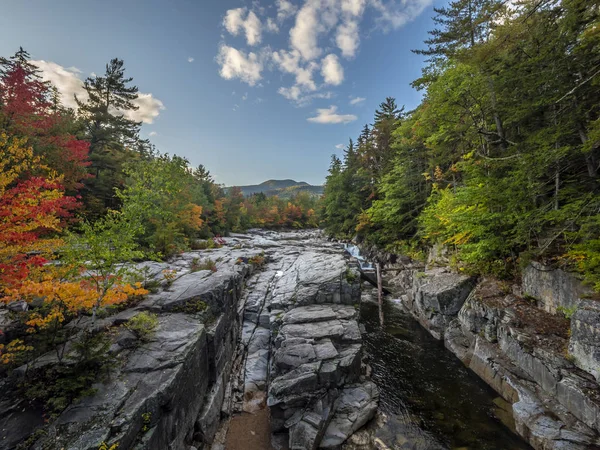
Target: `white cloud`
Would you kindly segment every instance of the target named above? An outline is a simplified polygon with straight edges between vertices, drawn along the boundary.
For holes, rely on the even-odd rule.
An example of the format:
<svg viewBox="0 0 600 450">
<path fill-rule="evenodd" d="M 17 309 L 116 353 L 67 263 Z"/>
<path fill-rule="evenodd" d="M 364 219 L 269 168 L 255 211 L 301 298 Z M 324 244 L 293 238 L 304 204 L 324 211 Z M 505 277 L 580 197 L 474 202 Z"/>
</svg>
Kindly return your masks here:
<svg viewBox="0 0 600 450">
<path fill-rule="evenodd" d="M 271 18 L 267 18 L 266 25 L 267 32 L 268 31 L 272 33 L 278 33 L 279 31 L 279 27 L 275 20 Z"/>
<path fill-rule="evenodd" d="M 151 137 L 157 136 L 158 133 L 155 131 L 151 131 L 149 134 L 150 138 Z"/>
<path fill-rule="evenodd" d="M 367 1 L 365 0 L 341 0 L 341 8 L 343 12 L 349 15 L 358 17 L 362 15 L 364 11 Z"/>
<path fill-rule="evenodd" d="M 228 79 L 241 79 L 252 86 L 259 85 L 264 69 L 277 71 L 294 76 L 294 81 L 290 85 L 279 87 L 278 92 L 297 105 L 303 105 L 318 97 L 327 86 L 339 86 L 344 80 L 343 59 L 355 58 L 360 48 L 362 19 L 368 16 L 365 12 L 369 9 L 377 29 L 384 32 L 398 28 L 417 17 L 434 0 L 276 0 L 274 7 L 262 8 L 257 0 L 252 0 L 247 7 L 227 10 L 223 20 L 224 28 L 233 35 L 245 34 L 248 46 L 255 46 L 261 43 L 261 31 L 276 33 L 285 31 L 283 26 L 289 26 L 289 40 L 287 46 L 272 49 L 268 45 L 250 54 L 248 48 L 233 48 L 224 43 L 224 37 L 217 57 L 222 77 Z M 319 70 L 323 78 L 322 83 L 315 75 Z M 267 78 L 265 85 L 270 84 Z M 286 22 L 291 17 L 293 21 Z"/>
<path fill-rule="evenodd" d="M 247 91 L 242 97 L 242 99 L 243 101 L 247 100 L 248 96 L 248 95 Z"/>
<path fill-rule="evenodd" d="M 75 94 L 80 100 L 84 101 L 88 98 L 87 93 L 84 88 L 82 80 L 78 76 L 81 71 L 70 68 L 66 68 L 56 63 L 42 60 L 30 61 L 41 70 L 43 79 L 52 83 L 58 90 L 61 95 L 61 100 L 64 106 L 75 109 L 77 108 L 77 104 L 75 100 Z"/>
<path fill-rule="evenodd" d="M 334 97 L 333 93 L 329 91 L 323 92 L 318 92 L 308 93 L 297 85 L 288 88 L 284 87 L 278 88 L 278 93 L 294 103 L 296 106 L 301 107 L 306 106 L 316 99 L 330 99 Z"/>
<path fill-rule="evenodd" d="M 243 30 L 245 34 L 248 45 L 252 46 L 261 43 L 261 21 L 253 11 L 248 12 L 246 17 L 247 8 L 238 8 L 234 9 L 228 10 L 223 21 L 223 24 L 229 33 L 236 36 Z"/>
<path fill-rule="evenodd" d="M 77 75 L 82 72 L 72 67 L 66 68 L 56 63 L 42 60 L 30 61 L 41 69 L 43 79 L 51 82 L 59 91 L 63 105 L 70 108 L 77 109 L 77 104 L 75 100 L 75 94 L 80 101 L 87 101 L 88 97 L 82 81 Z M 139 93 L 137 99 L 132 102 L 139 109 L 126 111 L 122 113 L 128 119 L 149 124 L 153 123 L 154 119 L 159 116 L 160 112 L 165 109 L 163 102 L 156 98 L 151 93 Z"/>
<path fill-rule="evenodd" d="M 298 101 L 302 95 L 302 91 L 300 87 L 296 86 L 293 86 L 288 88 L 282 87 L 278 88 L 278 93 L 283 96 L 287 99 L 289 100 Z"/>
<path fill-rule="evenodd" d="M 386 2 L 382 0 L 369 0 L 370 4 L 379 14 L 375 21 L 386 31 L 393 29 L 397 29 L 409 22 L 413 20 L 422 13 L 424 9 L 432 4 L 434 0 L 390 0 Z"/>
<path fill-rule="evenodd" d="M 307 119 L 310 122 L 322 124 L 338 124 L 342 123 L 345 124 L 357 120 L 357 116 L 349 114 L 342 115 L 337 113 L 337 106 L 332 106 L 329 107 L 331 108 L 317 109 L 317 114 L 315 117 L 311 117 Z"/>
<path fill-rule="evenodd" d="M 237 78 L 253 87 L 262 77 L 261 72 L 263 69 L 263 63 L 257 54 L 251 52 L 246 55 L 243 51 L 238 50 L 232 47 L 222 44 L 220 48 L 219 53 L 216 59 L 218 64 L 221 66 L 220 73 L 221 77 L 229 80 Z"/>
<path fill-rule="evenodd" d="M 309 62 L 302 65 L 300 52 L 296 50 L 288 51 L 282 50 L 278 52 L 273 52 L 272 57 L 273 61 L 277 64 L 278 68 L 283 72 L 295 75 L 296 79 L 296 85 L 310 91 L 316 90 L 316 85 L 313 79 L 313 73 L 318 67 L 317 62 Z"/>
<path fill-rule="evenodd" d="M 287 0 L 276 0 L 277 8 L 277 21 L 282 22 L 296 13 L 297 8 L 294 4 Z"/>
<path fill-rule="evenodd" d="M 320 56 L 321 50 L 318 45 L 318 37 L 320 33 L 324 31 L 320 21 L 320 13 L 319 9 L 320 3 L 318 0 L 308 0 L 300 10 L 297 15 L 295 25 L 290 31 L 290 41 L 292 48 L 298 50 L 305 60 L 312 60 Z"/>
<path fill-rule="evenodd" d="M 338 144 L 334 147 L 341 150 L 342 148 L 343 150 L 345 146 L 344 145 L 344 144 Z"/>
<path fill-rule="evenodd" d="M 342 55 L 347 58 L 351 58 L 354 57 L 359 46 L 360 40 L 358 22 L 351 20 L 340 25 L 337 30 L 336 39 L 336 43 L 338 47 L 342 52 Z"/>
<path fill-rule="evenodd" d="M 194 58 L 190 56 L 190 57 L 187 58 L 187 60 L 190 64 L 191 63 L 194 61 Z"/>
<path fill-rule="evenodd" d="M 365 101 L 366 99 L 367 98 L 359 97 L 354 97 L 353 99 L 352 97 L 349 103 L 351 104 L 349 105 L 356 105 Z"/>
<path fill-rule="evenodd" d="M 132 120 L 149 124 L 152 124 L 155 118 L 159 116 L 161 110 L 165 109 L 163 102 L 153 97 L 151 93 L 139 93 L 138 98 L 131 102 L 139 108 L 136 110 L 131 110 L 125 111 L 124 116 L 129 119 Z"/>
<path fill-rule="evenodd" d="M 343 68 L 339 62 L 338 57 L 334 54 L 328 54 L 322 61 L 322 66 L 321 73 L 324 79 L 327 84 L 335 85 L 339 85 L 343 82 L 344 78 L 344 72 Z"/>
</svg>

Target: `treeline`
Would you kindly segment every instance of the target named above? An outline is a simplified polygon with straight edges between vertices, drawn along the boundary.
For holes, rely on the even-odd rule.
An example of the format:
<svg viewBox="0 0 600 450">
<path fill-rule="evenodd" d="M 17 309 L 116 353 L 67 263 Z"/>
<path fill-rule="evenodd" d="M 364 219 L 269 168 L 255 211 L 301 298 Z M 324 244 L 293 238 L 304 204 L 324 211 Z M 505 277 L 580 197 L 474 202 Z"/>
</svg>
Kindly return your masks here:
<svg viewBox="0 0 600 450">
<path fill-rule="evenodd" d="M 435 27 L 419 54 L 426 55 L 428 64 L 413 86 L 425 94 L 417 109 L 405 113 L 390 97 L 377 109 L 373 124 L 366 126 L 356 142 L 350 141 L 342 160 L 333 156 L 321 209 L 323 225 L 330 234 L 347 238 L 356 237 L 394 252 L 420 256 L 426 247 L 442 243 L 451 250 L 453 264 L 462 271 L 506 277 L 518 276 L 519 267 L 534 258 L 580 270 L 591 284 L 600 291 L 600 204 L 598 172 L 600 165 L 600 3 L 596 0 L 550 0 L 507 2 L 496 0 L 456 0 L 446 8 L 436 8 Z"/>
</svg>

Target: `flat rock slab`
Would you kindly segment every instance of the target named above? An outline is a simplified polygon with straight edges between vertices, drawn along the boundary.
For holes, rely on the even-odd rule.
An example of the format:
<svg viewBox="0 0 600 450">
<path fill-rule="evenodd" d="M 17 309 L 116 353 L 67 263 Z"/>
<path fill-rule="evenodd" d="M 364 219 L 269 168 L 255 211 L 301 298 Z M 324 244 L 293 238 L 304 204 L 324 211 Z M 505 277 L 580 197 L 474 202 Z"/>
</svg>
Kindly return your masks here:
<svg viewBox="0 0 600 450">
<path fill-rule="evenodd" d="M 282 321 L 285 324 L 290 324 L 316 322 L 321 322 L 336 319 L 352 319 L 356 318 L 358 314 L 356 309 L 354 306 L 346 305 L 310 305 L 292 309 L 283 316 Z"/>
</svg>

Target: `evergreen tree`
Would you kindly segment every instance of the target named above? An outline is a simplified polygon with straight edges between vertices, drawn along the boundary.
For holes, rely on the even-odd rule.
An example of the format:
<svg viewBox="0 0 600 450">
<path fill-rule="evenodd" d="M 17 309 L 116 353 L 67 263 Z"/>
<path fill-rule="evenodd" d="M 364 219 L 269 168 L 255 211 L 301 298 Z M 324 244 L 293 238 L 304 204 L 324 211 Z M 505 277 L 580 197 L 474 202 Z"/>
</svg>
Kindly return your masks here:
<svg viewBox="0 0 600 450">
<path fill-rule="evenodd" d="M 124 61 L 114 58 L 107 64 L 104 76 L 88 77 L 83 84 L 89 98 L 85 100 L 76 98 L 79 116 L 85 125 L 85 137 L 90 143 L 90 154 L 92 178 L 87 182 L 84 197 L 88 210 L 93 214 L 100 214 L 107 208 L 116 208 L 118 203 L 114 193 L 115 188 L 122 186 L 124 181 L 122 169 L 123 164 L 132 159 L 146 155 L 148 148 L 147 141 L 140 140 L 139 135 L 141 123 L 127 118 L 127 113 L 139 109 L 133 102 L 138 98 L 138 87 L 131 84 L 132 78 L 125 77 Z"/>
</svg>

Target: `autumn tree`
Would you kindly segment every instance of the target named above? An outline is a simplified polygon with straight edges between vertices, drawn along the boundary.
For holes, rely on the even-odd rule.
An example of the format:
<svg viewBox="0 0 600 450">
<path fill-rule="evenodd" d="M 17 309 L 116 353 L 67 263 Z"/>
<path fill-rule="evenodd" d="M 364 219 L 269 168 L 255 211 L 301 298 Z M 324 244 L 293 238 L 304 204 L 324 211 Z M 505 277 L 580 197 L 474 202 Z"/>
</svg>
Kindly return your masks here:
<svg viewBox="0 0 600 450">
<path fill-rule="evenodd" d="M 9 135 L 25 139 L 28 146 L 32 147 L 35 155 L 43 156 L 45 164 L 62 176 L 62 183 L 68 195 L 76 195 L 83 185 L 82 182 L 90 176 L 87 169 L 89 165 L 88 156 L 89 143 L 76 137 L 80 127 L 72 113 L 61 106 L 53 92 L 53 87 L 47 82 L 42 81 L 40 70 L 30 62 L 29 54 L 21 48 L 12 58 L 0 58 L 0 127 Z"/>
</svg>

